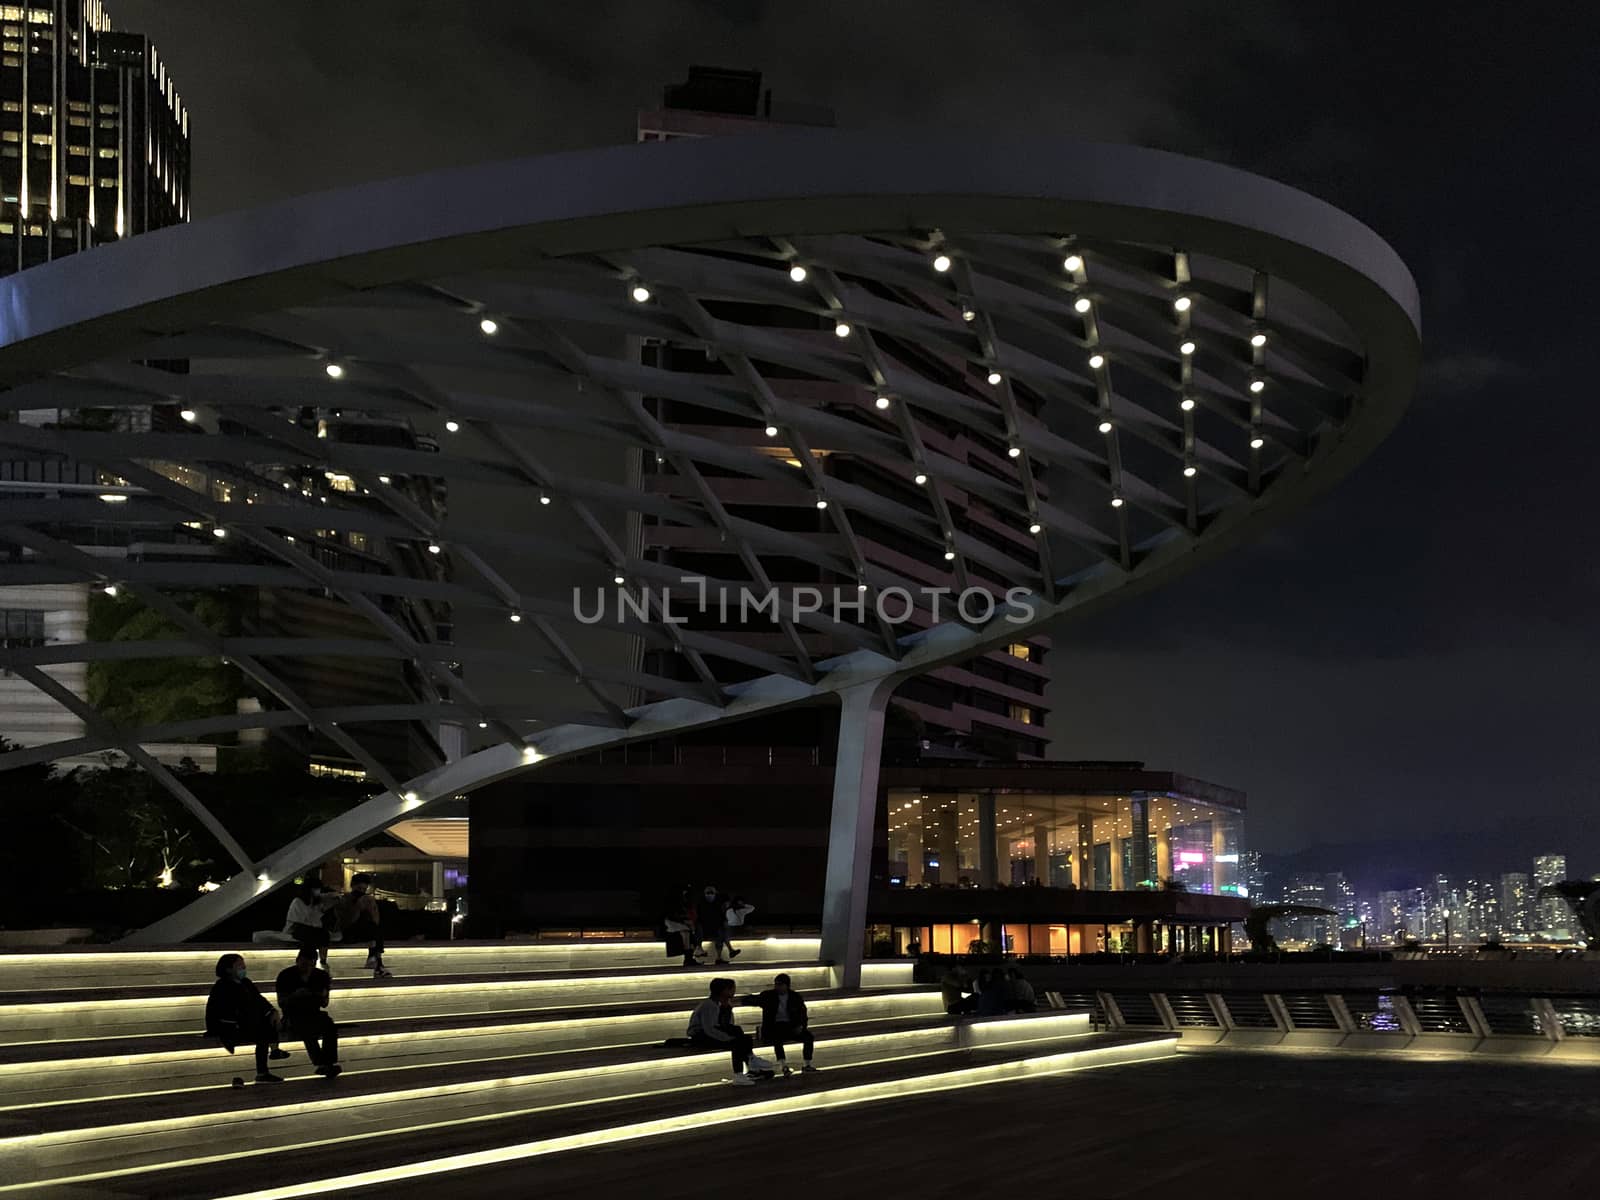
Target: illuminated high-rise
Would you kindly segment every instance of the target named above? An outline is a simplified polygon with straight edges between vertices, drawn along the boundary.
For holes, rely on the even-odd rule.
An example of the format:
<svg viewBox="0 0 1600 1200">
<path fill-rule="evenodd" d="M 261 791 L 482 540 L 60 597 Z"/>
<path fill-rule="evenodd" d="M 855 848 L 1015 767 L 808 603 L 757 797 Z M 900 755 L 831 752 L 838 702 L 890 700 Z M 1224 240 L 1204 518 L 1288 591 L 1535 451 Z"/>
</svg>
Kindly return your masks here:
<svg viewBox="0 0 1600 1200">
<path fill-rule="evenodd" d="M 1536 902 L 1536 929 L 1548 936 L 1563 938 L 1570 936 L 1571 912 L 1566 903 L 1557 897 Z M 1538 889 L 1560 882 L 1567 877 L 1566 855 L 1548 854 L 1535 857 L 1533 875 L 1534 895 L 1537 896 Z"/>
<path fill-rule="evenodd" d="M 188 220 L 190 213 L 189 117 L 165 64 L 144 34 L 115 31 L 101 0 L 37 0 L 27 5 L 0 5 L 0 261 L 2 275 L 105 242 Z"/>
</svg>

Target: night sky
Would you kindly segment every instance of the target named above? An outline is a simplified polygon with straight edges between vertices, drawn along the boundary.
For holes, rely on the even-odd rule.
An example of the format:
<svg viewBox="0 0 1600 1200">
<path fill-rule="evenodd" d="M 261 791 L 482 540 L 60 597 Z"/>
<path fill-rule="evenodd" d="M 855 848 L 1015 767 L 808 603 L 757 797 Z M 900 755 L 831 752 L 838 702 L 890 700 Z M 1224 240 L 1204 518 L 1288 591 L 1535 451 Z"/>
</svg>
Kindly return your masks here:
<svg viewBox="0 0 1600 1200">
<path fill-rule="evenodd" d="M 1399 250 L 1420 283 L 1427 354 L 1420 393 L 1395 435 L 1327 497 L 1255 546 L 1056 636 L 1053 732 L 1056 758 L 1133 758 L 1249 791 L 1251 844 L 1263 850 L 1421 836 L 1417 866 L 1527 868 L 1522 853 L 1567 852 L 1572 874 L 1600 873 L 1600 749 L 1595 706 L 1600 569 L 1592 456 L 1600 445 L 1600 399 L 1584 379 L 1596 337 L 1591 218 L 1600 184 L 1593 125 L 1600 110 L 1600 19 L 1588 5 L 1303 5 L 979 3 L 408 2 L 404 0 L 115 0 L 116 24 L 152 35 L 193 112 L 195 218 L 307 191 L 456 164 L 633 140 L 634 116 L 693 63 L 762 69 L 778 97 L 833 106 L 843 128 L 967 127 L 1135 142 L 1231 163 L 1309 190 L 1361 218 Z M 1446 849 L 1442 834 L 1465 834 L 1472 851 Z"/>
</svg>

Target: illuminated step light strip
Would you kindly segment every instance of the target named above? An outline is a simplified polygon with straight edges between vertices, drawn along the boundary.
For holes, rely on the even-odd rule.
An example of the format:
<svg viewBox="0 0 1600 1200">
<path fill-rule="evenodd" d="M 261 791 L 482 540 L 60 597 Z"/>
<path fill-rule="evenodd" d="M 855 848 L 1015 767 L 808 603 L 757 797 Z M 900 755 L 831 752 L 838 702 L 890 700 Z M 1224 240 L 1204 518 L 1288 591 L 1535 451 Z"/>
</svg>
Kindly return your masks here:
<svg viewBox="0 0 1600 1200">
<path fill-rule="evenodd" d="M 403 1180 L 518 1161 L 574 1150 L 700 1129 L 708 1126 L 775 1117 L 794 1113 L 822 1111 L 898 1097 L 935 1094 L 959 1089 L 1176 1057 L 1177 1038 L 1164 1038 L 1135 1044 L 1041 1056 L 914 1077 L 708 1109 L 562 1136 L 280 1187 L 224 1196 L 219 1200 L 282 1200 L 397 1182 Z"/>
<path fill-rule="evenodd" d="M 171 1136 L 199 1128 L 224 1138 L 232 1125 L 269 1133 L 261 1121 L 320 1115 L 352 1106 L 369 1111 L 366 1136 L 384 1136 L 411 1132 L 418 1127 L 401 1112 L 394 1123 L 384 1125 L 372 1106 L 431 1100 L 445 1094 L 470 1105 L 472 1096 L 505 1096 L 505 1106 L 492 1113 L 431 1122 L 426 1128 L 457 1126 L 480 1120 L 522 1117 L 569 1106 L 572 1102 L 540 1100 L 537 1095 L 515 1096 L 516 1090 L 549 1089 L 575 1081 L 615 1081 L 618 1076 L 656 1075 L 658 1086 L 647 1092 L 608 1093 L 603 1082 L 580 1103 L 607 1103 L 647 1095 L 694 1090 L 706 1085 L 705 1068 L 716 1064 L 726 1051 L 707 1050 L 666 1058 L 651 1058 L 613 1064 L 598 1073 L 589 1065 L 448 1084 L 432 1084 L 365 1095 L 304 1100 L 252 1108 L 58 1130 L 5 1139 L 4 1151 L 44 1152 L 74 1145 L 127 1147 L 129 1138 L 153 1135 L 169 1145 Z M 946 1022 L 941 1025 L 826 1039 L 825 1046 L 844 1060 L 836 1070 L 912 1060 L 958 1051 L 969 1041 L 964 1025 Z M 992 1043 L 989 1049 L 1033 1043 L 1073 1041 L 1093 1036 L 1084 1019 L 1058 1033 L 1026 1037 L 1014 1043 Z M 295 1143 L 295 1130 L 281 1130 L 279 1149 Z M 851 1059 L 852 1052 L 871 1054 L 881 1049 L 889 1052 L 865 1059 Z M 262 1144 L 250 1153 L 272 1153 L 274 1147 Z M 446 1062 L 431 1065 L 441 1068 L 455 1064 Z"/>
<path fill-rule="evenodd" d="M 172 964 L 199 963 L 209 971 L 220 951 L 209 949 L 204 951 L 168 950 L 116 952 L 104 951 L 72 952 L 56 954 L 5 954 L 0 960 L 0 970 L 14 966 L 83 965 L 87 967 L 125 966 L 153 963 Z M 428 954 L 517 958 L 528 955 L 556 956 L 574 952 L 596 953 L 647 950 L 659 960 L 661 942 L 653 941 L 584 941 L 488 946 L 417 945 L 415 953 Z M 790 945 L 820 950 L 820 938 L 788 938 L 766 937 L 747 944 L 767 946 Z M 242 954 L 258 953 L 285 948 L 251 944 L 224 947 Z M 366 947 L 339 947 L 331 947 L 331 954 L 366 955 Z"/>
<path fill-rule="evenodd" d="M 594 1022 L 559 1020 L 499 1027 L 494 1032 L 463 1029 L 370 1035 L 340 1040 L 343 1046 L 380 1051 L 363 1066 L 346 1069 L 345 1076 L 357 1078 L 370 1072 L 394 1072 L 482 1066 L 518 1059 L 533 1061 L 557 1055 L 658 1046 L 663 1035 L 676 1037 L 689 1010 L 602 1019 Z M 57 1086 L 60 1097 L 0 1105 L 0 1114 L 109 1101 L 216 1091 L 215 1046 L 197 1050 L 93 1059 L 49 1060 L 10 1064 L 0 1070 L 0 1077 L 21 1076 L 6 1081 L 13 1094 L 23 1090 L 29 1076 L 80 1068 L 91 1077 L 75 1085 Z M 814 1025 L 836 1048 L 862 1039 L 840 1035 L 859 1025 L 942 1019 L 940 1024 L 908 1030 L 879 1031 L 871 1041 L 917 1032 L 933 1036 L 951 1032 L 941 1002 L 901 1012 L 870 1012 L 848 1017 L 831 1017 Z M 638 1030 L 617 1032 L 633 1040 L 589 1041 L 502 1053 L 474 1053 L 470 1047 L 450 1045 L 454 1042 L 528 1040 L 564 1029 L 577 1030 L 603 1027 L 608 1021 L 636 1021 Z M 159 1078 L 179 1085 L 140 1091 L 136 1077 L 125 1091 L 103 1087 L 92 1073 L 142 1065 L 148 1069 L 167 1068 L 169 1073 Z M 1068 1030 L 1020 1040 L 1061 1040 L 1091 1035 L 1087 1014 L 1077 1014 L 1082 1020 Z M 439 1049 L 432 1057 L 417 1057 L 396 1043 L 404 1041 Z M 744 1023 L 758 1023 L 761 1013 L 754 1007 L 740 1006 L 736 1011 Z M 315 1085 L 321 1080 L 307 1076 L 289 1079 L 290 1084 Z M 1007 1045 L 1003 1040 L 984 1039 L 984 1049 Z M 926 1002 L 931 994 L 918 993 L 915 998 Z M 493 1045 L 485 1049 L 506 1049 L 505 1045 Z M 812 1002 L 813 1011 L 824 1002 Z"/>
</svg>

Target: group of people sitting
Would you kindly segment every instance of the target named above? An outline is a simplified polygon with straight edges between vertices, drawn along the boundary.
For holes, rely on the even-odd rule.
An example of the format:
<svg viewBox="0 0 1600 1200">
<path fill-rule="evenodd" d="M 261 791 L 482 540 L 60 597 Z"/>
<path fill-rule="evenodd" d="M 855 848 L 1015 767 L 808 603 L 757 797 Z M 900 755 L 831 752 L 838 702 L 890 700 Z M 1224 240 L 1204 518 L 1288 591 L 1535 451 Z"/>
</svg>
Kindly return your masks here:
<svg viewBox="0 0 1600 1200">
<path fill-rule="evenodd" d="M 774 1062 L 755 1054 L 755 1041 L 733 1021 L 733 1009 L 736 1002 L 736 980 L 718 977 L 710 981 L 709 994 L 692 1013 L 687 1030 L 687 1043 L 698 1048 L 729 1050 L 733 1072 L 729 1083 L 740 1086 L 751 1086 L 760 1078 L 770 1078 L 780 1070 L 786 1076 L 793 1073 L 786 1059 L 786 1043 L 799 1042 L 802 1053 L 802 1072 L 813 1072 L 814 1043 L 804 996 L 792 988 L 789 974 L 777 974 L 771 988 L 744 998 L 744 1003 L 759 1008 L 761 1015 L 759 1039 L 772 1048 Z"/>
<path fill-rule="evenodd" d="M 664 921 L 666 953 L 668 957 L 682 957 L 682 966 L 694 966 L 704 963 L 727 964 L 742 952 L 731 944 L 732 931 L 740 929 L 755 907 L 741 897 L 724 895 L 714 884 L 706 884 L 698 895 L 692 888 L 685 888 L 673 905 Z"/>
<path fill-rule="evenodd" d="M 324 888 L 320 881 L 313 879 L 298 886 L 286 915 L 284 934 L 300 947 L 314 951 L 324 971 L 328 967 L 327 953 L 335 934 L 345 943 L 369 943 L 369 950 L 364 969 L 373 971 L 374 978 L 387 978 L 391 976 L 384 963 L 384 947 L 381 930 L 381 914 L 372 890 L 372 875 L 359 872 L 351 878 L 350 892 L 342 895 Z"/>
<path fill-rule="evenodd" d="M 1033 986 L 1016 967 L 980 969 L 975 981 L 967 970 L 958 964 L 952 964 L 941 978 L 940 983 L 945 1011 L 952 1015 L 998 1016 L 1013 1013 L 1029 1013 L 1037 1011 L 1037 999 Z"/>
<path fill-rule="evenodd" d="M 206 1034 L 218 1040 L 232 1054 L 238 1046 L 254 1046 L 256 1083 L 281 1083 L 284 1079 L 271 1071 L 270 1062 L 292 1057 L 279 1043 L 287 1036 L 300 1038 L 317 1073 L 332 1078 L 340 1073 L 337 1027 L 327 1012 L 331 987 L 330 973 L 318 966 L 318 950 L 309 947 L 300 949 L 293 964 L 278 973 L 275 983 L 276 1007 L 265 998 L 249 976 L 245 957 L 236 953 L 222 954 L 215 967 L 216 979 L 206 1004 Z"/>
</svg>

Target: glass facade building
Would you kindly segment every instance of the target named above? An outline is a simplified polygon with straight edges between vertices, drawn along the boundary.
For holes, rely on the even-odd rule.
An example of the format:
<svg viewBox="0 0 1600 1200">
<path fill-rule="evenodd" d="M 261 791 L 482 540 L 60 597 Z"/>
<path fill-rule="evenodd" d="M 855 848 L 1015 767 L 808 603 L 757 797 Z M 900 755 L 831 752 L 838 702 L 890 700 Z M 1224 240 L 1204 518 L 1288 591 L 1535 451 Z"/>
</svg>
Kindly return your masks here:
<svg viewBox="0 0 1600 1200">
<path fill-rule="evenodd" d="M 903 787 L 887 790 L 885 819 L 890 886 L 991 888 L 1032 886 L 1102 891 L 1156 889 L 1179 884 L 1184 891 L 1210 895 L 1242 896 L 1240 870 L 1244 812 L 1217 801 L 1174 792 L 1084 793 L 1026 789 L 937 791 Z"/>
</svg>

